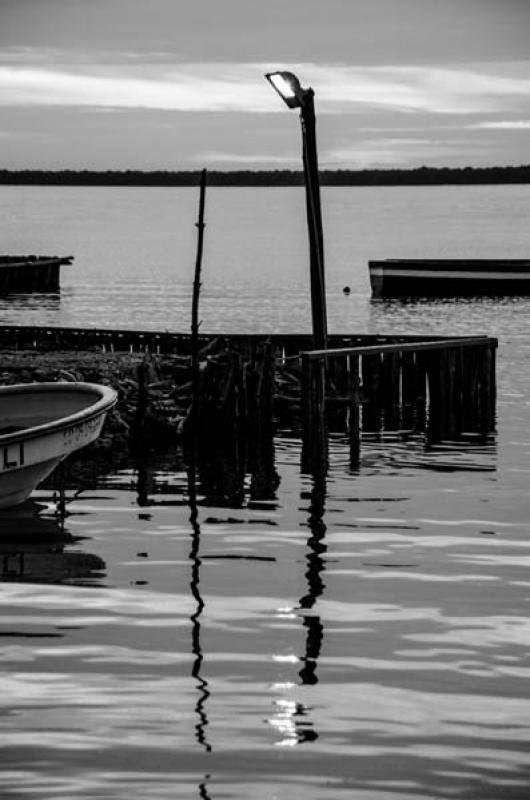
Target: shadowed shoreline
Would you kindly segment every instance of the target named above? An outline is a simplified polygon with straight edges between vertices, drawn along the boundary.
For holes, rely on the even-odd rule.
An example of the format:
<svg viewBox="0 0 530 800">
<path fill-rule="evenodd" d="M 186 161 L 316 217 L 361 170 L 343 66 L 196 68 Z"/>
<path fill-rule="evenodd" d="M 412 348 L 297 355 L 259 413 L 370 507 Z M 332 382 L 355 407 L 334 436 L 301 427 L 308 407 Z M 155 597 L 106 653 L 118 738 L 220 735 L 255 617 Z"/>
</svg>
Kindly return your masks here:
<svg viewBox="0 0 530 800">
<path fill-rule="evenodd" d="M 421 166 L 417 168 L 407 169 L 319 170 L 319 178 L 321 186 L 363 186 L 430 185 L 503 184 L 530 183 L 530 164 L 517 166 L 471 167 L 458 168 Z M 18 185 L 139 186 L 198 186 L 200 171 L 175 171 L 109 170 L 105 171 L 89 170 L 16 170 L 0 169 L 0 185 Z M 208 186 L 301 186 L 304 182 L 303 172 L 296 170 L 256 170 L 222 171 L 208 171 Z"/>
</svg>

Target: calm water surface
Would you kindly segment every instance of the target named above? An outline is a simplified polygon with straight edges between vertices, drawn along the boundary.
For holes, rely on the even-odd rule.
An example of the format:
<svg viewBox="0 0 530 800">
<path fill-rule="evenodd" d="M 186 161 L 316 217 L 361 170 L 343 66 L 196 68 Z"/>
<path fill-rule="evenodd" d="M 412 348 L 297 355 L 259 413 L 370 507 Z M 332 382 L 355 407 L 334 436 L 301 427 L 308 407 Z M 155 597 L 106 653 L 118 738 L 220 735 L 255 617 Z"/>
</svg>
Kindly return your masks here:
<svg viewBox="0 0 530 800">
<path fill-rule="evenodd" d="M 499 337 L 497 435 L 490 443 L 426 449 L 422 440 L 403 441 L 395 436 L 363 440 L 360 470 L 350 471 L 346 438 L 332 435 L 328 475 L 302 475 L 298 440 L 280 431 L 275 443 L 279 486 L 269 502 L 246 501 L 240 510 L 200 506 L 197 523 L 191 524 L 186 475 L 178 459 L 151 474 L 146 505 L 135 469 L 101 477 L 98 487 L 70 498 L 66 520 L 57 519 L 51 491 L 37 490 L 29 504 L 1 515 L 0 654 L 2 673 L 0 791 L 1 798 L 165 798 L 340 800 L 527 799 L 530 795 L 530 541 L 528 536 L 530 303 L 526 300 L 370 304 L 366 271 L 367 258 L 400 255 L 528 256 L 530 235 L 521 217 L 528 206 L 529 187 L 436 188 L 325 191 L 330 328 L 347 331 L 485 333 Z M 0 320 L 9 321 L 186 328 L 194 243 L 195 197 L 187 190 L 2 189 L 6 252 L 72 252 L 76 257 L 59 298 L 1 301 Z M 306 330 L 305 230 L 294 221 L 304 209 L 296 190 L 212 190 L 209 194 L 204 310 L 206 329 Z M 340 291 L 346 282 L 354 289 L 348 299 Z"/>
<path fill-rule="evenodd" d="M 198 190 L 185 188 L 47 187 L 0 187 L 1 252 L 74 255 L 73 266 L 61 268 L 61 296 L 0 298 L 0 322 L 9 323 L 189 330 L 198 207 Z M 370 258 L 411 257 L 475 257 L 528 258 L 530 238 L 526 216 L 530 202 L 530 185 L 513 186 L 322 188 L 330 330 L 362 330 L 379 323 L 372 316 L 367 263 Z M 302 188 L 210 188 L 207 192 L 201 311 L 204 330 L 227 332 L 311 331 L 304 196 Z M 341 293 L 346 284 L 353 290 L 348 298 Z"/>
</svg>

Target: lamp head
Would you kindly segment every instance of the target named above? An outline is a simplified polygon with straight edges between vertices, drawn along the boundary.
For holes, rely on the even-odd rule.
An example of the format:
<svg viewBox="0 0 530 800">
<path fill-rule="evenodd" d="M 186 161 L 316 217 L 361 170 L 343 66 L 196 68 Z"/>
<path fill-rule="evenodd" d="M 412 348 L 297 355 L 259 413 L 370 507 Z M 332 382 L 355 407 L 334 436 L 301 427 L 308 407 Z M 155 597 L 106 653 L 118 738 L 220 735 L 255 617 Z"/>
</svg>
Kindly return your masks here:
<svg viewBox="0 0 530 800">
<path fill-rule="evenodd" d="M 265 75 L 266 78 L 281 97 L 289 108 L 301 108 L 304 104 L 305 98 L 312 90 L 303 89 L 297 76 L 288 71 L 276 71 Z"/>
</svg>

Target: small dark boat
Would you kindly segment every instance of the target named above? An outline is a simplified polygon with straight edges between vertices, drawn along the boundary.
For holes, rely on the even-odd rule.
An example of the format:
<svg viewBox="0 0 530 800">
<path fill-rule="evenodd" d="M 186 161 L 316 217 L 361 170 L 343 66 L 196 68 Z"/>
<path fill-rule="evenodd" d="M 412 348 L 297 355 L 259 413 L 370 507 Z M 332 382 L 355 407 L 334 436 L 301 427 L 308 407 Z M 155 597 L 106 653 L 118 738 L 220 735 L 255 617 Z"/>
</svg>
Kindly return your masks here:
<svg viewBox="0 0 530 800">
<path fill-rule="evenodd" d="M 500 296 L 530 295 L 530 260 L 514 259 L 388 259 L 369 261 L 370 280 L 373 298 L 422 297 Z"/>
<path fill-rule="evenodd" d="M 53 293 L 59 291 L 60 281 L 60 266 L 69 265 L 74 261 L 72 256 L 63 257 L 55 256 L 38 256 L 34 255 L 18 256 L 0 255 L 0 295 L 11 293 Z"/>
</svg>

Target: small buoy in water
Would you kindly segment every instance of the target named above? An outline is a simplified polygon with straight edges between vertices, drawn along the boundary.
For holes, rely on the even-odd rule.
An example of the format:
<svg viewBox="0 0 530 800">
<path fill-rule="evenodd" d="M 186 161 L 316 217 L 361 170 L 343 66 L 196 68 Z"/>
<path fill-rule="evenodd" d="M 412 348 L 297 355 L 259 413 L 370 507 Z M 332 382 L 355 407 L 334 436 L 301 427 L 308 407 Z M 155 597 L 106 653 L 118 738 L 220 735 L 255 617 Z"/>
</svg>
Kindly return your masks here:
<svg viewBox="0 0 530 800">
<path fill-rule="evenodd" d="M 343 294 L 348 295 L 349 295 L 351 290 L 349 286 L 345 286 L 343 289 Z"/>
</svg>

